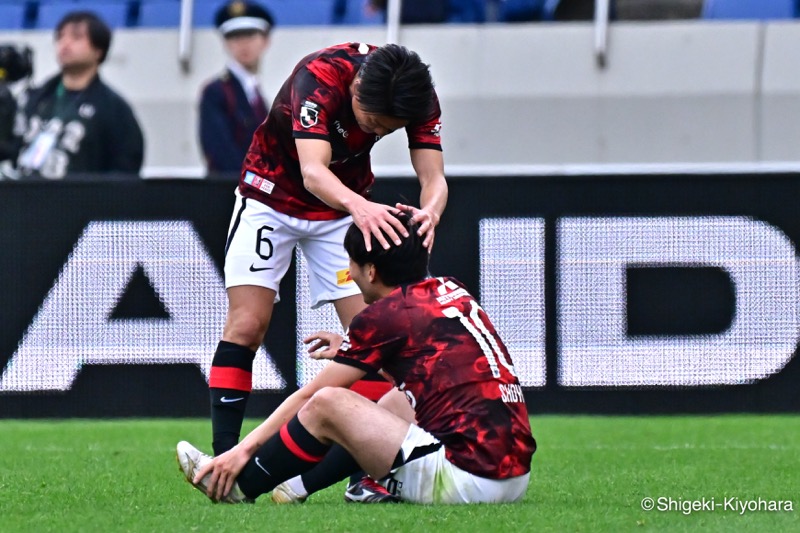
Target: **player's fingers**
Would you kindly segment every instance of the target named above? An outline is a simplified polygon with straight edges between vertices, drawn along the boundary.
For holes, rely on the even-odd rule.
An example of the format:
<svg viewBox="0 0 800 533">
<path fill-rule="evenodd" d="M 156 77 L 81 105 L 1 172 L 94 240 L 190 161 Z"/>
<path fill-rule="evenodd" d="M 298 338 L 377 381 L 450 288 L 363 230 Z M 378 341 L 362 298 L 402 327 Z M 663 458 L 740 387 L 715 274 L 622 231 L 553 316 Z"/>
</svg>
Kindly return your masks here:
<svg viewBox="0 0 800 533">
<path fill-rule="evenodd" d="M 224 491 L 222 495 L 222 497 L 223 497 L 229 494 L 232 489 L 235 480 L 234 476 L 231 475 L 226 482 Z"/>
<path fill-rule="evenodd" d="M 208 482 L 207 491 L 207 496 L 210 498 L 215 499 L 216 487 L 218 481 L 219 473 L 215 467 L 212 472 Z"/>
<path fill-rule="evenodd" d="M 308 348 L 308 353 L 312 354 L 317 352 L 322 349 L 329 345 L 328 344 L 328 343 L 324 341 L 320 341 Z"/>
<path fill-rule="evenodd" d="M 224 489 L 226 482 L 227 474 L 221 473 L 220 477 L 217 482 L 215 487 L 214 500 L 219 501 L 224 497 Z"/>
<path fill-rule="evenodd" d="M 320 360 L 333 359 L 337 352 L 337 351 L 330 348 L 327 348 L 322 350 L 316 351 L 310 354 L 311 359 Z"/>
<path fill-rule="evenodd" d="M 372 232 L 368 229 L 370 228 L 366 228 L 362 229 L 362 235 L 364 239 L 365 243 L 365 247 L 367 252 L 371 252 L 372 248 Z"/>
<path fill-rule="evenodd" d="M 415 210 L 417 210 L 418 209 L 414 207 L 409 205 L 400 203 L 399 202 L 395 204 L 395 208 L 398 210 L 411 214 L 413 214 Z"/>
<path fill-rule="evenodd" d="M 330 341 L 331 333 L 324 330 L 320 330 L 313 333 L 306 337 L 303 341 L 306 344 L 316 341 L 322 340 L 328 342 Z"/>
<path fill-rule="evenodd" d="M 432 249 L 433 244 L 435 237 L 435 232 L 432 226 L 429 231 L 426 232 L 423 241 L 423 245 L 428 251 L 430 253 Z"/>
<path fill-rule="evenodd" d="M 234 477 L 230 473 L 226 472 L 223 477 L 218 484 L 217 499 L 222 500 L 229 492 L 232 487 L 234 481 Z"/>
<path fill-rule="evenodd" d="M 371 242 L 371 236 L 374 236 L 383 249 L 388 250 L 391 246 L 389 242 L 386 238 L 381 230 L 381 226 L 377 226 L 371 229 L 370 237 L 364 239 L 368 242 Z M 397 238 L 397 234 L 394 234 L 393 238 Z M 371 251 L 369 246 L 366 251 Z M 392 235 L 389 236 L 392 238 Z"/>
<path fill-rule="evenodd" d="M 395 206 L 392 206 L 384 204 L 378 204 L 386 211 L 394 215 L 401 213 L 401 209 Z"/>
<path fill-rule="evenodd" d="M 383 239 L 386 243 L 383 249 L 390 249 L 390 240 L 394 245 L 399 246 L 402 242 L 396 230 L 391 224 L 385 222 L 382 223 L 378 232 L 381 233 L 385 233 L 389 240 Z"/>
<path fill-rule="evenodd" d="M 196 474 L 192 480 L 192 483 L 196 485 L 209 471 L 213 469 L 214 464 L 213 460 L 201 468 Z"/>
<path fill-rule="evenodd" d="M 397 233 L 403 235 L 404 237 L 408 237 L 408 231 L 405 225 L 398 219 L 394 216 L 386 216 L 383 220 L 384 222 L 388 222 Z M 400 244 L 399 240 L 394 242 L 398 245 Z M 398 212 L 395 208 L 394 210 L 389 212 Z M 392 207 L 388 209 L 393 209 Z"/>
<path fill-rule="evenodd" d="M 425 235 L 430 230 L 432 230 L 434 226 L 433 226 L 432 222 L 429 217 L 422 217 L 419 221 L 415 221 L 418 225 L 417 235 L 421 236 Z"/>
</svg>

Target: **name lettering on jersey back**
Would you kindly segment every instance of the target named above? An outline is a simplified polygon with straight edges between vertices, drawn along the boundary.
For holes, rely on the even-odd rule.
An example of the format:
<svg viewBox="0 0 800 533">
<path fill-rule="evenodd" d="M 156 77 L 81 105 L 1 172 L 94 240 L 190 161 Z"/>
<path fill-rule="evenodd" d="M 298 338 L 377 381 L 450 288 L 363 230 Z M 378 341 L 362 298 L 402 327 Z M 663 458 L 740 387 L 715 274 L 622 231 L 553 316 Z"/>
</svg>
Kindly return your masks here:
<svg viewBox="0 0 800 533">
<path fill-rule="evenodd" d="M 517 384 L 499 384 L 500 391 L 503 402 L 508 403 L 524 403 L 524 397 L 521 385 Z"/>
</svg>

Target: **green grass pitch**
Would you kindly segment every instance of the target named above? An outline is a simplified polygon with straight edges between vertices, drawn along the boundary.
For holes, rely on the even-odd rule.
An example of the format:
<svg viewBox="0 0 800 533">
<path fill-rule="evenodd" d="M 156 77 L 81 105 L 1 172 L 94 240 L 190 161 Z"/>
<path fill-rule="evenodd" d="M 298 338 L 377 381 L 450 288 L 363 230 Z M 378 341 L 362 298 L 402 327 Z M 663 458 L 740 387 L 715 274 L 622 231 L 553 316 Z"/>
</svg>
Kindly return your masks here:
<svg viewBox="0 0 800 533">
<path fill-rule="evenodd" d="M 314 496 L 303 506 L 276 506 L 265 495 L 253 506 L 214 505 L 184 481 L 175 462 L 174 445 L 183 438 L 207 450 L 210 430 L 206 420 L 0 421 L 0 531 L 5 532 L 140 532 L 324 532 L 460 532 L 737 531 L 800 531 L 800 416 L 727 415 L 700 417 L 635 417 L 533 416 L 531 422 L 540 447 L 534 458 L 531 485 L 524 501 L 515 505 L 421 506 L 408 504 L 375 506 L 344 503 L 342 483 Z M 750 501 L 767 508 L 770 502 L 791 501 L 792 510 L 777 511 L 732 509 Z M 655 506 L 673 504 L 673 511 L 642 510 L 642 499 L 652 498 Z M 717 504 L 717 509 L 692 510 L 687 506 L 703 504 Z M 249 430 L 257 421 L 247 420 Z"/>
</svg>

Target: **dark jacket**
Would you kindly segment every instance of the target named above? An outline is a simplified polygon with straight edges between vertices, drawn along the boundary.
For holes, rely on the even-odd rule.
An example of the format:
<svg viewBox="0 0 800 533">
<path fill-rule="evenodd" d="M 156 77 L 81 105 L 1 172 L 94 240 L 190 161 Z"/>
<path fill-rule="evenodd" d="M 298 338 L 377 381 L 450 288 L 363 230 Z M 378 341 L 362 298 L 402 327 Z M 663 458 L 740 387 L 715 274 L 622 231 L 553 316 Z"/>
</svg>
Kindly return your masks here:
<svg viewBox="0 0 800 533">
<path fill-rule="evenodd" d="M 59 74 L 48 80 L 45 84 L 31 92 L 24 108 L 25 126 L 21 149 L 17 161 L 21 177 L 36 175 L 51 179 L 61 179 L 72 173 L 121 173 L 138 174 L 142 167 L 144 154 L 144 142 L 141 129 L 131 108 L 125 100 L 97 77 L 83 91 L 65 91 Z M 50 150 L 41 150 L 46 154 L 34 158 L 30 152 L 37 148 L 37 141 L 39 149 L 51 145 Z M 43 142 L 42 137 L 48 137 L 47 142 Z"/>
<path fill-rule="evenodd" d="M 266 119 L 268 108 L 265 102 L 260 109 L 255 109 L 250 103 L 240 82 L 230 71 L 226 70 L 224 74 L 208 83 L 203 89 L 200 102 L 199 138 L 209 174 L 228 173 L 238 175 L 255 130 Z"/>
</svg>

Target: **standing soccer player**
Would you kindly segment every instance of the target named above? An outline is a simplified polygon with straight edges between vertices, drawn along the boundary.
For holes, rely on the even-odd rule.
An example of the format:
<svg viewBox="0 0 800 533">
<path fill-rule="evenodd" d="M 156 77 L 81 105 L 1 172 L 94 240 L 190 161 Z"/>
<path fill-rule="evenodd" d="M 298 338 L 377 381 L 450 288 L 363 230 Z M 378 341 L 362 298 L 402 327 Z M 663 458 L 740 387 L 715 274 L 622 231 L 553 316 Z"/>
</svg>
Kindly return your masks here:
<svg viewBox="0 0 800 533">
<path fill-rule="evenodd" d="M 433 245 L 435 230 L 447 202 L 447 192 L 440 141 L 440 109 L 428 67 L 414 52 L 393 43 L 379 48 L 361 42 L 332 46 L 308 55 L 299 62 L 278 93 L 266 121 L 257 129 L 243 165 L 226 247 L 225 276 L 229 308 L 223 335 L 213 359 L 209 381 L 214 454 L 219 455 L 237 444 L 252 383 L 253 360 L 269 326 L 274 304 L 279 300 L 279 284 L 288 269 L 295 246 L 300 246 L 308 263 L 313 308 L 332 301 L 344 329 L 365 305 L 359 289 L 348 276 L 349 260 L 341 244 L 351 221 L 358 227 L 369 249 L 374 237 L 384 250 L 408 233 L 404 225 L 393 215 L 400 209 L 410 212 L 428 249 Z M 393 207 L 369 201 L 374 178 L 370 163 L 370 149 L 384 136 L 403 127 L 407 132 L 411 162 L 421 185 L 419 209 L 398 204 Z M 390 388 L 387 383 L 373 388 L 375 400 Z"/>
<path fill-rule="evenodd" d="M 177 445 L 178 458 L 186 479 L 213 499 L 234 503 L 250 501 L 276 487 L 281 482 L 313 467 L 331 453 L 339 453 L 344 470 L 362 468 L 376 480 L 391 474 L 391 485 L 402 500 L 419 503 L 495 503 L 520 501 L 528 488 L 531 459 L 537 445 L 531 434 L 526 405 L 509 353 L 482 308 L 459 282 L 451 278 L 427 278 L 428 252 L 405 213 L 397 218 L 409 224 L 406 238 L 388 250 L 382 250 L 373 236 L 371 249 L 365 245 L 360 230 L 352 225 L 345 238 L 345 247 L 350 257 L 350 272 L 369 306 L 353 319 L 346 342 L 336 334 L 321 332 L 314 336 L 319 357 L 334 358 L 311 382 L 286 400 L 272 415 L 229 452 L 212 459 L 184 441 Z M 381 369 L 393 379 L 401 393 L 390 392 L 377 405 L 345 388 L 369 371 Z"/>
</svg>

